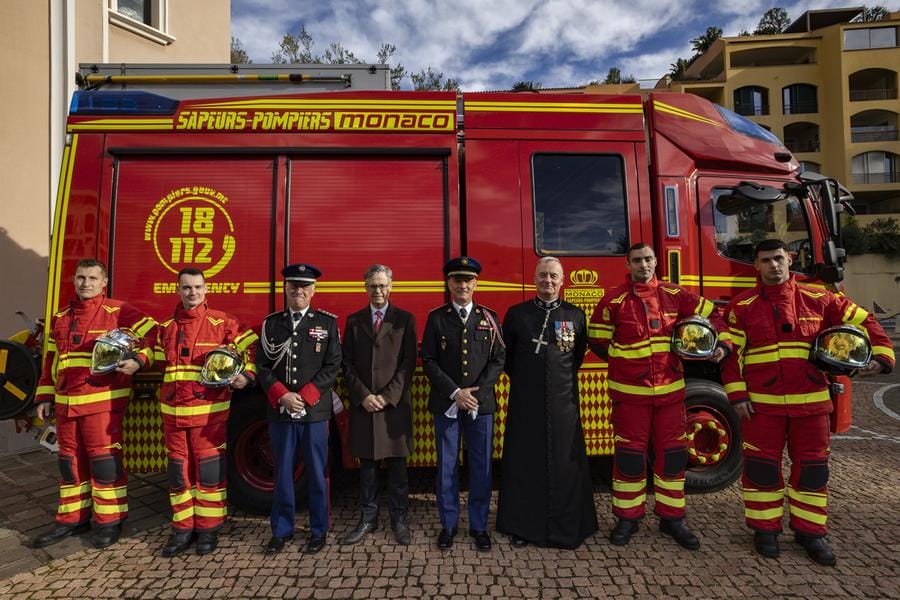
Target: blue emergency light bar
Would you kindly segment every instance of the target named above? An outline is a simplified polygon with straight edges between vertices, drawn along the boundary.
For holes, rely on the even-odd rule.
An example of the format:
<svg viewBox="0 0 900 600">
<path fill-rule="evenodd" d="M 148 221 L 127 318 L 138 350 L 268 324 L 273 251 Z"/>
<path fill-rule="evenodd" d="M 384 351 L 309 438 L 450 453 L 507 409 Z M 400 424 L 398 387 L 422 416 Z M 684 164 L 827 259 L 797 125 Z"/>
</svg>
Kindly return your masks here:
<svg viewBox="0 0 900 600">
<path fill-rule="evenodd" d="M 77 115 L 139 114 L 143 115 L 152 114 L 173 114 L 177 109 L 179 102 L 173 99 L 142 91 L 76 91 L 73 95 L 70 107 L 70 114 Z"/>
</svg>

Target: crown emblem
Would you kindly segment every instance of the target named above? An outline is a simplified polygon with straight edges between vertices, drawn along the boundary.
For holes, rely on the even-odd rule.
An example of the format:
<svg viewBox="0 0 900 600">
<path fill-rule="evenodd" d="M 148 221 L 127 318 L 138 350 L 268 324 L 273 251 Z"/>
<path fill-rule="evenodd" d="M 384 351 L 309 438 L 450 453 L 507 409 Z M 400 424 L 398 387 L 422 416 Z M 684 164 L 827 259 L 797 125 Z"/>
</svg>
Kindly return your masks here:
<svg viewBox="0 0 900 600">
<path fill-rule="evenodd" d="M 469 261 L 466 257 L 463 257 L 460 259 L 460 263 L 464 265 L 466 265 L 470 262 Z"/>
<path fill-rule="evenodd" d="M 598 281 L 598 275 L 596 271 L 585 269 L 579 269 L 570 273 L 570 280 L 574 286 L 593 286 Z"/>
</svg>

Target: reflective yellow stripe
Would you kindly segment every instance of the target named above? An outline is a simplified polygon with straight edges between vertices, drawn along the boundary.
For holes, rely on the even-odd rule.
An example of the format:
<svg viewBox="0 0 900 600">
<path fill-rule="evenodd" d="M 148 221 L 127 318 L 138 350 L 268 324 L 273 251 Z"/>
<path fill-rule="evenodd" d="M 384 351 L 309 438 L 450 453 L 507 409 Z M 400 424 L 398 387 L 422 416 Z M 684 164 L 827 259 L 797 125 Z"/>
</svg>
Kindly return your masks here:
<svg viewBox="0 0 900 600">
<path fill-rule="evenodd" d="M 93 497 L 108 500 L 113 500 L 127 496 L 127 488 L 124 486 L 114 488 L 94 488 L 92 493 Z"/>
<path fill-rule="evenodd" d="M 136 333 L 139 337 L 143 338 L 146 334 L 151 329 L 157 324 L 152 318 L 148 317 L 144 317 L 133 325 L 130 329 Z"/>
<path fill-rule="evenodd" d="M 169 383 L 177 381 L 194 381 L 199 382 L 201 373 L 198 369 L 197 371 L 193 371 L 165 372 L 163 379 L 163 383 Z"/>
<path fill-rule="evenodd" d="M 193 500 L 194 494 L 194 488 L 186 491 L 178 493 L 170 493 L 169 498 L 170 498 L 170 502 L 173 506 L 179 504 Z"/>
<path fill-rule="evenodd" d="M 91 482 L 86 482 L 79 485 L 61 485 L 59 489 L 60 498 L 66 498 L 75 497 L 88 492 L 91 490 Z"/>
<path fill-rule="evenodd" d="M 639 348 L 637 344 L 627 346 L 614 343 L 609 350 L 609 357 L 619 357 L 629 359 L 645 358 L 650 356 L 655 353 L 667 353 L 671 351 L 671 340 L 668 338 L 651 338 L 651 344 L 645 342 Z"/>
<path fill-rule="evenodd" d="M 226 500 L 227 496 L 227 492 L 224 490 L 208 492 L 203 491 L 198 489 L 196 492 L 196 498 L 198 499 L 210 501 L 222 501 Z"/>
<path fill-rule="evenodd" d="M 766 502 L 779 502 L 783 501 L 784 495 L 784 488 L 773 491 L 761 491 L 753 489 L 743 489 L 743 498 L 745 501 Z"/>
<path fill-rule="evenodd" d="M 827 506 L 827 495 L 823 493 L 809 492 L 805 492 L 789 487 L 788 490 L 788 495 L 791 499 L 813 506 L 824 508 Z"/>
<path fill-rule="evenodd" d="M 213 507 L 195 506 L 194 509 L 195 515 L 203 517 L 223 517 L 227 514 L 227 510 L 224 506 L 220 507 Z"/>
<path fill-rule="evenodd" d="M 191 518 L 194 514 L 194 510 L 193 505 L 180 511 L 173 513 L 173 522 L 179 522 Z"/>
<path fill-rule="evenodd" d="M 818 525 L 825 525 L 827 521 L 827 515 L 811 512 L 798 507 L 794 505 L 789 505 L 789 510 L 791 515 L 808 521 Z"/>
<path fill-rule="evenodd" d="M 695 314 L 697 314 L 705 318 L 709 316 L 712 312 L 714 307 L 713 303 L 701 297 L 695 310 Z"/>
<path fill-rule="evenodd" d="M 763 510 L 745 509 L 745 517 L 751 519 L 763 520 L 780 519 L 783 515 L 783 506 L 775 508 Z"/>
<path fill-rule="evenodd" d="M 58 365 L 58 370 L 81 367 L 82 368 L 90 368 L 92 364 L 92 358 L 60 358 Z"/>
<path fill-rule="evenodd" d="M 889 357 L 891 361 L 895 360 L 895 354 L 893 348 L 882 346 L 873 346 L 873 355 L 880 356 Z"/>
<path fill-rule="evenodd" d="M 685 479 L 683 478 L 672 480 L 663 479 L 658 476 L 654 475 L 654 486 L 657 488 L 673 491 L 683 491 L 684 489 Z"/>
<path fill-rule="evenodd" d="M 860 326 L 867 317 L 869 313 L 864 309 L 852 303 L 843 316 L 843 320 L 845 323 Z"/>
<path fill-rule="evenodd" d="M 94 503 L 93 509 L 94 513 L 107 515 L 125 513 L 129 512 L 127 503 L 121 504 L 109 504 L 111 505 Z"/>
<path fill-rule="evenodd" d="M 667 385 L 657 386 L 636 386 L 621 383 L 608 379 L 608 388 L 617 391 L 634 395 L 649 396 L 665 394 L 683 389 L 685 386 L 684 380 L 680 380 Z"/>
<path fill-rule="evenodd" d="M 624 509 L 628 509 L 640 506 L 644 504 L 646 498 L 645 494 L 641 494 L 641 495 L 632 499 L 621 499 L 617 497 L 613 496 L 612 501 L 613 506 L 617 508 Z"/>
<path fill-rule="evenodd" d="M 91 394 L 75 396 L 64 396 L 60 395 L 56 397 L 56 401 L 61 404 L 65 404 L 71 406 L 79 406 L 97 402 L 105 401 L 129 396 L 131 391 L 128 387 L 123 389 L 113 390 Z"/>
<path fill-rule="evenodd" d="M 213 413 L 228 410 L 231 401 L 228 401 L 195 406 L 173 406 L 166 404 L 161 404 L 161 410 L 163 414 L 175 416 L 193 416 Z"/>
<path fill-rule="evenodd" d="M 784 404 L 795 405 L 819 402 L 830 400 L 830 394 L 828 390 L 823 390 L 804 394 L 773 395 L 749 392 L 750 401 L 765 404 Z"/>
<path fill-rule="evenodd" d="M 51 386 L 39 386 L 36 391 L 36 395 L 50 395 L 55 394 L 55 386 L 49 385 Z"/>
<path fill-rule="evenodd" d="M 258 341 L 258 337 L 251 329 L 236 337 L 235 344 L 240 351 L 245 352 L 247 349 Z"/>
<path fill-rule="evenodd" d="M 76 512 L 82 509 L 91 507 L 93 501 L 89 498 L 77 502 L 60 504 L 57 513 L 62 514 Z"/>
<path fill-rule="evenodd" d="M 251 362 L 244 365 L 244 371 L 249 373 L 256 374 L 257 372 L 256 366 L 255 364 Z"/>
<path fill-rule="evenodd" d="M 746 391 L 746 383 L 743 381 L 736 381 L 738 382 L 729 383 L 724 386 L 724 390 L 727 394 L 735 392 Z"/>
<path fill-rule="evenodd" d="M 156 350 L 153 355 L 155 361 L 160 361 L 160 362 L 165 360 L 165 354 L 164 352 L 160 350 Z"/>
<path fill-rule="evenodd" d="M 657 503 L 676 508 L 684 508 L 686 504 L 684 496 L 677 498 L 673 498 L 666 495 L 657 493 L 655 497 Z"/>
<path fill-rule="evenodd" d="M 776 363 L 783 359 L 797 359 L 808 360 L 811 349 L 806 349 L 782 349 L 778 351 L 761 354 L 747 354 L 744 359 L 744 364 L 749 365 L 771 363 Z"/>
<path fill-rule="evenodd" d="M 645 480 L 638 482 L 628 482 L 614 479 L 612 485 L 613 490 L 621 492 L 643 492 L 646 486 L 646 482 Z"/>
</svg>

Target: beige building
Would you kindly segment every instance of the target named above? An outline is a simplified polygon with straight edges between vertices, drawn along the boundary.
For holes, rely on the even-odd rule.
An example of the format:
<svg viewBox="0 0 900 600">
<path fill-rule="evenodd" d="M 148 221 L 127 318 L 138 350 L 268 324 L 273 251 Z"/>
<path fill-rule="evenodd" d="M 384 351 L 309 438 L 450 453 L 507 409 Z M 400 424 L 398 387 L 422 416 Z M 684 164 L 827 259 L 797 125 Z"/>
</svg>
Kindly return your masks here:
<svg viewBox="0 0 900 600">
<path fill-rule="evenodd" d="M 683 79 L 670 82 L 669 89 L 697 94 L 724 106 L 766 127 L 778 136 L 806 169 L 829 175 L 844 183 L 854 193 L 856 210 L 862 214 L 900 213 L 900 162 L 898 76 L 900 70 L 899 13 L 892 14 L 891 20 L 875 22 L 849 22 L 862 14 L 861 8 L 807 11 L 780 34 L 720 38 L 688 68 Z"/>
<path fill-rule="evenodd" d="M 719 38 L 708 51 L 696 59 L 680 80 L 668 82 L 668 89 L 698 94 L 762 125 L 780 137 L 805 170 L 816 171 L 837 179 L 852 191 L 858 221 L 863 226 L 876 218 L 900 214 L 900 100 L 898 96 L 898 72 L 900 68 L 900 13 L 892 13 L 889 21 L 851 22 L 862 14 L 861 8 L 807 11 L 780 34 Z M 845 269 L 845 287 L 857 302 L 871 309 L 874 301 L 894 311 L 900 308 L 900 261 L 865 255 L 848 257 Z"/>
<path fill-rule="evenodd" d="M 8 73 L 0 89 L 0 180 L 4 188 L 0 200 L 0 253 L 2 257 L 3 285 L 0 289 L 0 336 L 5 337 L 23 327 L 14 311 L 23 309 L 33 317 L 44 316 L 50 230 L 60 164 L 65 138 L 64 123 L 79 63 L 228 63 L 230 59 L 230 0 L 3 0 L 0 4 L 0 37 L 3 41 Z"/>
</svg>

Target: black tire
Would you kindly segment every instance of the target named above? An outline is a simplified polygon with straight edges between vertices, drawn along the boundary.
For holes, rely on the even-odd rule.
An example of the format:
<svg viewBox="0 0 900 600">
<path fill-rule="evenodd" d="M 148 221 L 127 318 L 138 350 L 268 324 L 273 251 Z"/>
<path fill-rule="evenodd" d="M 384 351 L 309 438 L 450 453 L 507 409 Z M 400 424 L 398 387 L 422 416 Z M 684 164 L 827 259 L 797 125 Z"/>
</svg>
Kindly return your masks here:
<svg viewBox="0 0 900 600">
<path fill-rule="evenodd" d="M 23 344 L 9 340 L 1 339 L 0 344 L 0 364 L 2 368 L 0 372 L 0 420 L 8 419 L 24 413 L 31 408 L 39 377 L 40 365 L 40 356 Z"/>
<path fill-rule="evenodd" d="M 258 391 L 248 394 L 235 394 L 232 401 L 228 427 L 228 500 L 242 510 L 255 514 L 266 515 L 271 514 L 274 484 L 274 461 L 271 453 L 264 397 Z M 298 509 L 307 503 L 306 474 L 300 456 L 295 473 L 295 497 Z"/>
<path fill-rule="evenodd" d="M 724 455 L 714 464 L 699 464 L 692 458 L 686 473 L 685 490 L 690 493 L 712 492 L 726 488 L 739 478 L 742 470 L 741 433 L 740 417 L 733 409 L 722 386 L 716 382 L 698 379 L 691 379 L 686 382 L 685 404 L 688 420 L 688 431 L 691 431 L 692 418 L 706 423 L 711 418 L 718 422 L 727 435 L 728 445 Z"/>
</svg>

